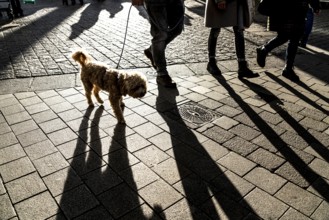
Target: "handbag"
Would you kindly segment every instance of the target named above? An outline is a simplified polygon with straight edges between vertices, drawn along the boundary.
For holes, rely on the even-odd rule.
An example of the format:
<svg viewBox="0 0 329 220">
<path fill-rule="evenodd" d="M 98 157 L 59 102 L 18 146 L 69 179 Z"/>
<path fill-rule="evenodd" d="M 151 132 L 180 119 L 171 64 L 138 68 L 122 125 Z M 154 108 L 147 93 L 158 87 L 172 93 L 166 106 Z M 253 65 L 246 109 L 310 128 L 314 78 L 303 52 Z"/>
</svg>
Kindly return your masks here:
<svg viewBox="0 0 329 220">
<path fill-rule="evenodd" d="M 270 16 L 274 14 L 275 13 L 277 13 L 276 9 L 277 3 L 276 4 L 275 0 L 261 0 L 259 4 L 257 9 L 259 13 L 266 16 Z"/>
</svg>

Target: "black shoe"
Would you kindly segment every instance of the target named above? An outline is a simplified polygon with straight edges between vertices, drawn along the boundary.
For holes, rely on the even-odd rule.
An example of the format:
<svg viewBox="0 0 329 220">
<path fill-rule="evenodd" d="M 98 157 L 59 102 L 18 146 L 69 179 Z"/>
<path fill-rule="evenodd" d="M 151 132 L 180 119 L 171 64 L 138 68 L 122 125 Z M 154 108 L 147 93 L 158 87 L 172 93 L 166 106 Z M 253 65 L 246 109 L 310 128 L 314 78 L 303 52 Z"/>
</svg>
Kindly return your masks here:
<svg viewBox="0 0 329 220">
<path fill-rule="evenodd" d="M 300 80 L 298 76 L 296 74 L 292 68 L 285 68 L 282 72 L 282 76 L 286 77 L 288 79 L 294 82 L 299 82 Z"/>
<path fill-rule="evenodd" d="M 172 88 L 176 88 L 176 84 L 171 78 L 169 75 L 159 75 L 161 76 L 157 76 L 156 79 L 157 84 L 165 87 Z"/>
<path fill-rule="evenodd" d="M 239 62 L 238 77 L 241 78 L 252 78 L 259 77 L 259 74 L 258 73 L 254 73 L 253 71 L 248 68 L 247 63 L 246 61 L 241 61 L 243 62 Z"/>
<path fill-rule="evenodd" d="M 156 66 L 154 62 L 152 52 L 151 53 L 150 48 L 146 49 L 144 51 L 145 56 L 150 60 L 152 65 L 155 70 L 156 68 Z"/>
<path fill-rule="evenodd" d="M 304 43 L 300 43 L 299 46 L 303 48 L 306 48 L 306 44 Z"/>
<path fill-rule="evenodd" d="M 260 47 L 256 49 L 257 53 L 257 62 L 260 67 L 265 67 L 266 61 L 267 52 L 266 51 L 264 48 L 265 47 Z"/>
<path fill-rule="evenodd" d="M 217 62 L 208 62 L 207 66 L 207 70 L 210 74 L 215 75 L 221 75 L 221 71 L 218 67 L 216 63 Z"/>
</svg>

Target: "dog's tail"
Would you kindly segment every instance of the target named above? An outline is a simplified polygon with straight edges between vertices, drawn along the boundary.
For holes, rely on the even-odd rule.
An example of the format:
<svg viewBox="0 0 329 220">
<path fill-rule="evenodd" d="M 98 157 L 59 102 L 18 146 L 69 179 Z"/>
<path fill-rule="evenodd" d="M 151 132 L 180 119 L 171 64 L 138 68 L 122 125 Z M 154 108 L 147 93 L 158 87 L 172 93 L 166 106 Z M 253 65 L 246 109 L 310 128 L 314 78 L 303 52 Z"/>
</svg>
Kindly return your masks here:
<svg viewBox="0 0 329 220">
<path fill-rule="evenodd" d="M 91 58 L 85 51 L 81 50 L 76 50 L 71 56 L 72 58 L 82 66 L 85 66 L 89 61 L 90 63 Z"/>
</svg>

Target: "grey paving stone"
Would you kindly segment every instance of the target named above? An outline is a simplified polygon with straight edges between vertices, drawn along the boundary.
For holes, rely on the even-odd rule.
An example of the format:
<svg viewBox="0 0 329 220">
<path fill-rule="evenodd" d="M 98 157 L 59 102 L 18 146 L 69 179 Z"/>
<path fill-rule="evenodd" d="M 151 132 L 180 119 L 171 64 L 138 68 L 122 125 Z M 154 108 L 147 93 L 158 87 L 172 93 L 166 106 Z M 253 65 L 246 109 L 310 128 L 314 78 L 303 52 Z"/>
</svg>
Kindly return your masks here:
<svg viewBox="0 0 329 220">
<path fill-rule="evenodd" d="M 91 172 L 90 172 L 82 177 L 83 180 L 95 195 L 98 195 L 113 187 L 122 183 L 122 179 L 107 165 L 106 165 Z"/>
<path fill-rule="evenodd" d="M 10 219 L 16 216 L 16 213 L 8 195 L 6 194 L 2 194 L 4 195 L 0 195 L 0 211 L 1 209 L 0 215 L 0 219 Z"/>
<path fill-rule="evenodd" d="M 271 171 L 274 171 L 286 161 L 282 158 L 270 152 L 269 152 L 262 148 L 258 148 L 258 149 L 246 157 L 249 159 L 254 162 Z"/>
<path fill-rule="evenodd" d="M 65 102 L 65 99 L 62 97 L 58 95 L 57 96 L 53 96 L 46 98 L 43 99 L 44 102 L 49 106 L 64 102 Z"/>
<path fill-rule="evenodd" d="M 60 113 L 74 108 L 74 107 L 71 103 L 67 102 L 63 102 L 63 103 L 56 104 L 49 107 L 56 113 Z"/>
<path fill-rule="evenodd" d="M 258 147 L 258 146 L 253 144 L 250 142 L 243 139 L 238 136 L 235 136 L 223 144 L 223 146 L 232 151 L 243 156 L 246 156 L 257 149 Z"/>
<path fill-rule="evenodd" d="M 56 131 L 52 133 L 48 134 L 49 139 L 50 139 L 55 146 L 57 146 L 64 143 L 77 139 L 79 137 L 69 128 L 64 128 L 64 129 Z M 62 125 L 64 124 L 60 125 L 58 126 L 64 126 Z"/>
<path fill-rule="evenodd" d="M 237 175 L 232 172 L 228 170 L 228 171 L 217 177 L 212 181 L 211 180 L 211 184 L 217 191 L 221 191 L 229 196 L 233 199 L 237 201 L 238 201 L 253 189 L 255 186 Z"/>
<path fill-rule="evenodd" d="M 5 107 L 6 107 L 19 104 L 18 100 L 13 96 L 9 97 L 8 95 L 8 97 L 1 99 L 0 108 L 1 109 Z"/>
<path fill-rule="evenodd" d="M 32 117 L 35 121 L 38 124 L 49 120 L 54 119 L 58 117 L 52 110 L 48 110 L 32 115 Z"/>
<path fill-rule="evenodd" d="M 233 135 L 232 133 L 220 128 L 216 126 L 213 127 L 205 131 L 203 134 L 208 137 L 212 139 L 216 142 L 220 144 L 221 144 L 229 140 L 234 137 L 234 133 Z"/>
<path fill-rule="evenodd" d="M 49 109 L 48 105 L 46 105 L 46 104 L 42 102 L 43 103 L 40 103 L 32 105 L 26 107 L 26 111 L 31 115 L 41 112 L 45 111 Z"/>
<path fill-rule="evenodd" d="M 79 102 L 85 100 L 86 100 L 86 99 L 85 95 L 78 93 L 77 94 L 73 94 L 69 96 L 66 96 L 65 99 L 70 103 L 74 103 Z"/>
<path fill-rule="evenodd" d="M 254 139 L 255 138 L 260 135 L 260 132 L 252 128 L 242 124 L 240 124 L 230 129 L 229 131 L 237 135 L 246 140 L 250 141 Z"/>
<path fill-rule="evenodd" d="M 52 154 L 51 154 L 41 158 L 33 161 L 33 162 L 41 177 L 43 177 L 50 174 L 69 166 L 69 164 L 59 152 L 57 152 Z"/>
<path fill-rule="evenodd" d="M 8 193 L 11 199 L 14 204 L 37 194 L 46 190 L 48 189 L 46 187 L 42 180 L 36 172 L 33 173 L 28 175 L 12 181 L 6 184 L 6 187 L 8 191 Z"/>
<path fill-rule="evenodd" d="M 125 220 L 129 220 L 133 219 L 138 220 L 148 219 L 159 220 L 161 219 L 157 214 L 156 212 L 160 212 L 160 207 L 156 205 L 155 204 L 152 210 L 148 205 L 144 203 L 139 207 L 136 208 L 132 211 L 128 213 L 121 218 L 119 219 Z"/>
<path fill-rule="evenodd" d="M 169 155 L 168 155 L 153 145 L 147 147 L 135 152 L 134 155 L 149 167 L 151 167 L 155 166 L 165 160 L 169 158 Z"/>
<path fill-rule="evenodd" d="M 16 136 L 30 131 L 35 130 L 39 127 L 38 126 L 33 120 L 27 120 L 29 121 L 25 121 L 17 124 L 12 125 L 11 128 L 15 134 Z"/>
<path fill-rule="evenodd" d="M 5 189 L 1 176 L 0 179 L 0 195 L 2 195 L 6 193 L 6 189 Z"/>
<path fill-rule="evenodd" d="M 171 148 L 175 145 L 181 142 L 176 138 L 172 136 L 166 132 L 163 132 L 149 139 L 148 140 L 160 149 L 164 151 L 165 151 Z M 129 146 L 131 144 L 126 144 Z M 129 138 L 128 136 L 127 139 Z M 134 143 L 130 143 L 132 144 Z M 141 146 L 140 148 L 142 148 Z"/>
<path fill-rule="evenodd" d="M 58 207 L 55 201 L 48 192 L 44 192 L 42 193 L 37 195 L 21 202 L 16 204 L 15 206 L 19 219 L 28 219 L 26 220 L 33 219 L 38 220 L 45 219 L 52 216 L 58 212 Z"/>
<path fill-rule="evenodd" d="M 21 112 L 5 116 L 6 119 L 9 125 L 11 125 L 21 122 L 31 119 L 31 116 L 25 111 L 23 112 Z"/>
<path fill-rule="evenodd" d="M 86 186 L 82 185 L 75 188 L 60 195 L 55 198 L 57 202 L 61 208 L 67 218 L 71 219 L 97 206 L 99 203 L 92 193 L 88 190 Z"/>
<path fill-rule="evenodd" d="M 296 133 L 287 131 L 287 132 L 282 135 L 280 135 L 280 138 L 289 145 L 290 145 L 296 148 L 301 150 L 305 149 L 308 145 L 308 143 L 302 137 L 297 134 Z"/>
<path fill-rule="evenodd" d="M 287 212 L 279 219 L 282 220 L 289 220 L 293 219 L 304 220 L 310 220 L 310 218 L 309 218 L 303 214 L 299 212 L 292 208 L 289 208 Z"/>
<path fill-rule="evenodd" d="M 80 178 L 75 172 L 72 168 L 68 167 L 63 169 L 49 175 L 43 178 L 43 180 L 53 197 L 55 197 L 77 186 L 82 184 L 82 182 Z"/>
<path fill-rule="evenodd" d="M 0 166 L 0 173 L 3 179 L 3 182 L 6 183 L 12 180 L 20 177 L 33 172 L 35 171 L 35 169 L 28 157 L 24 157 L 19 159 Z M 15 172 L 11 172 L 14 170 L 15 170 Z"/>
<path fill-rule="evenodd" d="M 22 100 L 27 98 L 34 97 L 35 95 L 35 93 L 33 92 L 19 92 L 15 94 L 15 96 L 18 100 Z"/>
<path fill-rule="evenodd" d="M 201 210 L 205 213 L 212 219 L 244 219 L 245 216 L 247 216 L 249 211 L 244 207 L 234 200 L 229 197 L 223 193 L 219 192 L 220 193 L 217 193 L 207 201 L 201 206 Z"/>
<path fill-rule="evenodd" d="M 231 107 L 226 105 L 224 105 L 222 106 L 217 109 L 216 108 L 216 112 L 218 112 L 222 114 L 222 115 L 226 115 L 228 117 L 234 117 L 240 114 L 241 112 L 242 111 L 236 108 Z"/>
<path fill-rule="evenodd" d="M 213 187 L 207 182 L 198 176 L 194 174 L 192 174 L 187 176 L 172 186 L 190 202 L 196 206 L 198 206 L 202 204 L 212 196 L 216 191 L 217 193 L 217 189 Z"/>
<path fill-rule="evenodd" d="M 39 125 L 43 131 L 47 134 L 52 132 L 66 128 L 67 128 L 67 126 L 61 119 L 57 118 L 46 122 L 44 122 L 40 124 Z"/>
<path fill-rule="evenodd" d="M 289 182 L 275 194 L 276 197 L 281 200 L 286 202 L 288 204 L 293 207 L 300 212 L 308 216 L 310 216 L 320 204 L 322 200 L 318 197 L 303 189 Z"/>
<path fill-rule="evenodd" d="M 45 91 L 41 91 L 37 92 L 39 91 L 36 92 L 38 96 L 42 99 L 48 98 L 54 96 L 58 95 L 58 94 L 56 91 L 52 90 L 47 90 Z"/>
<path fill-rule="evenodd" d="M 34 95 L 35 96 L 27 97 L 29 98 L 20 99 L 20 103 L 25 107 L 41 103 L 42 101 L 39 97 Z"/>
<path fill-rule="evenodd" d="M 233 152 L 230 152 L 230 153 L 226 155 L 217 161 L 220 164 L 230 170 L 236 173 L 241 176 L 245 175 L 247 173 L 255 167 L 256 165 L 255 163 Z"/>
<path fill-rule="evenodd" d="M 312 215 L 311 218 L 319 220 L 324 220 L 329 218 L 329 212 L 328 214 L 329 207 L 329 203 L 325 201 L 323 201 L 320 205 L 315 211 Z"/>
<path fill-rule="evenodd" d="M 323 160 L 316 158 L 310 163 L 312 164 L 309 164 L 309 167 L 318 174 L 323 177 L 327 179 L 329 179 L 329 171 L 328 166 L 329 168 L 329 163 Z"/>
<path fill-rule="evenodd" d="M 132 154 L 125 149 L 123 148 L 116 151 L 115 151 L 103 156 L 103 160 L 110 165 L 110 167 L 114 169 L 116 171 L 120 171 L 125 169 L 131 166 L 140 162 L 140 160 Z"/>
<path fill-rule="evenodd" d="M 216 142 L 212 140 L 208 140 L 202 143 L 202 149 L 199 151 L 207 157 L 211 158 L 212 160 L 216 161 L 224 156 L 229 153 L 229 150 L 224 147 Z"/>
<path fill-rule="evenodd" d="M 78 220 L 85 220 L 96 219 L 113 220 L 113 219 L 109 213 L 103 206 L 100 206 L 93 209 L 76 218 Z M 132 215 L 135 217 L 137 216 Z"/>
<path fill-rule="evenodd" d="M 43 133 L 41 129 L 37 129 L 18 135 L 17 137 L 23 147 L 26 147 L 36 143 L 41 142 L 47 140 L 47 138 L 45 134 Z"/>
<path fill-rule="evenodd" d="M 144 203 L 142 199 L 124 183 L 121 184 L 109 190 L 98 196 L 99 200 L 115 219 L 126 214 L 127 213 L 138 207 Z"/>
<path fill-rule="evenodd" d="M 306 167 L 298 164 L 292 164 L 288 162 L 284 164 L 275 171 L 275 173 L 286 179 L 303 188 L 310 186 L 310 184 L 316 180 L 318 176 L 313 172 Z"/>
<path fill-rule="evenodd" d="M 137 126 L 139 126 L 147 122 L 147 120 L 143 117 L 136 113 L 132 114 L 125 116 L 126 123 L 129 127 L 133 128 Z M 137 112 L 139 113 L 139 111 L 137 108 Z M 149 108 L 151 108 L 150 106 Z M 135 109 L 134 111 L 136 111 Z"/>
<path fill-rule="evenodd" d="M 1 111 L 3 115 L 10 115 L 15 114 L 20 112 L 24 112 L 25 110 L 25 109 L 22 105 L 18 103 L 19 104 L 12 105 L 5 107 L 1 108 Z"/>
<path fill-rule="evenodd" d="M 127 150 L 133 153 L 134 152 L 146 147 L 147 146 L 151 144 L 148 140 L 138 134 L 134 134 L 120 140 L 119 143 L 126 148 L 127 148 Z"/>
<path fill-rule="evenodd" d="M 262 112 L 258 115 L 265 121 L 270 123 L 274 125 L 276 125 L 282 121 L 283 119 L 277 114 L 275 114 L 265 111 Z"/>
<path fill-rule="evenodd" d="M 325 131 L 329 126 L 327 123 L 322 123 L 324 122 L 319 121 L 309 118 L 305 118 L 299 122 L 301 125 L 307 128 L 310 128 L 315 130 L 321 132 Z"/>
<path fill-rule="evenodd" d="M 104 159 L 103 161 L 102 158 L 92 151 L 89 151 L 87 152 L 74 157 L 68 161 L 73 169 L 75 170 L 78 175 L 82 175 L 87 173 L 100 167 L 104 165 L 105 165 Z"/>
<path fill-rule="evenodd" d="M 272 173 L 265 169 L 260 167 L 256 167 L 247 174 L 244 178 L 245 179 L 268 193 L 272 195 L 278 191 L 287 181 L 281 177 L 277 175 Z"/>
<path fill-rule="evenodd" d="M 263 191 L 258 188 L 256 188 L 246 196 L 241 203 L 247 203 L 253 210 L 258 215 L 263 219 L 277 219 L 285 213 L 289 207 L 284 203 L 272 196 Z"/>
<path fill-rule="evenodd" d="M 169 158 L 169 159 L 162 162 L 152 168 L 160 177 L 170 184 L 173 184 L 184 178 L 188 175 L 191 174 L 191 171 L 186 168 L 182 165 L 176 162 L 173 158 Z"/>
<path fill-rule="evenodd" d="M 158 204 L 163 208 L 161 209 L 165 209 L 172 205 L 181 199 L 182 199 L 182 195 L 178 193 L 175 189 L 168 184 L 162 180 L 157 180 L 159 181 L 154 182 L 138 191 L 139 195 L 149 204 Z"/>
<path fill-rule="evenodd" d="M 182 219 L 186 220 L 201 219 L 206 220 L 210 219 L 208 216 L 199 209 L 191 205 L 187 200 L 183 199 L 178 202 L 164 211 L 162 214 L 162 216 L 166 216 L 163 218 L 170 219 Z"/>
<path fill-rule="evenodd" d="M 133 129 L 134 130 L 138 133 L 145 138 L 149 138 L 158 134 L 162 132 L 162 129 L 161 129 L 152 123 L 149 122 L 142 125 L 138 126 Z"/>
<path fill-rule="evenodd" d="M 58 114 L 61 119 L 62 117 L 62 120 L 66 122 L 79 118 L 81 118 L 83 115 L 79 110 L 75 109 L 72 109 L 68 110 L 64 112 L 62 112 Z"/>
<path fill-rule="evenodd" d="M 80 139 L 77 139 L 63 144 L 58 146 L 57 147 L 57 148 L 62 154 L 65 158 L 65 159 L 69 159 L 78 155 L 86 152 L 90 150 L 89 146 L 84 142 Z"/>
<path fill-rule="evenodd" d="M 22 157 L 26 156 L 26 155 L 23 149 L 19 144 L 16 144 L 5 148 L 1 148 L 0 151 L 0 165 L 4 164 L 11 161 L 15 160 Z"/>
<path fill-rule="evenodd" d="M 38 159 L 47 155 L 54 153 L 58 151 L 54 145 L 48 140 L 44 140 L 46 141 L 39 142 L 37 143 L 24 148 L 25 151 L 29 157 L 32 161 L 36 159 Z"/>
<path fill-rule="evenodd" d="M 211 99 L 206 99 L 201 101 L 197 104 L 201 104 L 200 105 L 204 106 L 209 109 L 214 110 L 222 106 L 223 105 L 219 102 Z M 205 94 L 205 95 L 209 95 L 207 94 L 209 93 Z"/>
<path fill-rule="evenodd" d="M 222 128 L 226 130 L 227 130 L 240 123 L 236 121 L 235 120 L 230 118 L 226 116 L 221 116 L 220 118 L 216 119 L 213 123 Z"/>
<path fill-rule="evenodd" d="M 5 122 L 3 123 L 0 122 L 0 135 L 11 132 L 11 130 L 10 126 L 6 123 Z"/>
</svg>

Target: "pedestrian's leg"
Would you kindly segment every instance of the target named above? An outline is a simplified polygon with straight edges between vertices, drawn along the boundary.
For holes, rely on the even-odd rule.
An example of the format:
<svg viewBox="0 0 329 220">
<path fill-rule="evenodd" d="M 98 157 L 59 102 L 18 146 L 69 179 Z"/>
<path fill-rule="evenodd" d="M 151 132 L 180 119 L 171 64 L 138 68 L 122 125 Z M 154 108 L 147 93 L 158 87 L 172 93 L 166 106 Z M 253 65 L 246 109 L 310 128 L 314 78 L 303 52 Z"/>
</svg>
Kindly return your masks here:
<svg viewBox="0 0 329 220">
<path fill-rule="evenodd" d="M 156 68 L 157 72 L 157 83 L 162 85 L 166 87 L 176 87 L 176 84 L 172 80 L 169 75 L 167 69 L 167 65 L 165 56 L 166 42 L 168 35 L 168 20 L 167 16 L 168 14 L 165 4 L 146 4 L 147 11 L 150 19 L 151 27 L 152 42 L 151 49 L 153 64 Z"/>
<path fill-rule="evenodd" d="M 314 15 L 312 8 L 309 8 L 307 14 L 306 20 L 304 33 L 301 39 L 300 44 L 301 47 L 306 47 L 307 41 L 308 43 L 309 36 L 311 32 L 313 27 Z"/>
<path fill-rule="evenodd" d="M 286 33 L 282 32 L 277 32 L 277 36 L 273 38 L 266 44 L 256 49 L 257 53 L 257 62 L 260 67 L 265 67 L 267 54 L 275 48 L 279 46 L 280 46 L 288 41 L 288 37 Z"/>
<path fill-rule="evenodd" d="M 216 63 L 216 50 L 218 37 L 220 33 L 220 28 L 211 28 L 210 31 L 208 39 L 208 56 L 209 62 L 208 60 L 207 68 L 208 72 L 214 75 L 220 75 L 221 73 L 221 72 Z"/>
<path fill-rule="evenodd" d="M 235 44 L 236 54 L 238 61 L 239 68 L 238 69 L 238 74 L 241 79 L 241 77 L 252 78 L 260 76 L 258 75 L 260 74 L 253 73 L 248 67 L 247 60 L 246 62 L 245 55 L 245 46 L 244 31 L 243 29 L 238 27 L 239 26 L 235 26 L 233 27 L 235 38 Z"/>
<path fill-rule="evenodd" d="M 166 6 L 167 8 L 166 12 L 170 14 L 167 15 L 168 21 L 168 25 L 169 29 L 168 33 L 168 37 L 166 41 L 166 45 L 167 45 L 179 35 L 181 34 L 184 27 L 184 16 L 185 10 L 183 1 L 179 0 L 175 0 L 177 1 L 173 1 Z"/>
<path fill-rule="evenodd" d="M 298 34 L 297 32 L 291 36 L 287 46 L 286 53 L 286 65 L 282 73 L 283 76 L 295 82 L 299 82 L 299 78 L 296 74 L 293 69 L 294 65 L 295 58 L 297 53 L 298 47 L 299 42 L 301 34 Z"/>
</svg>

